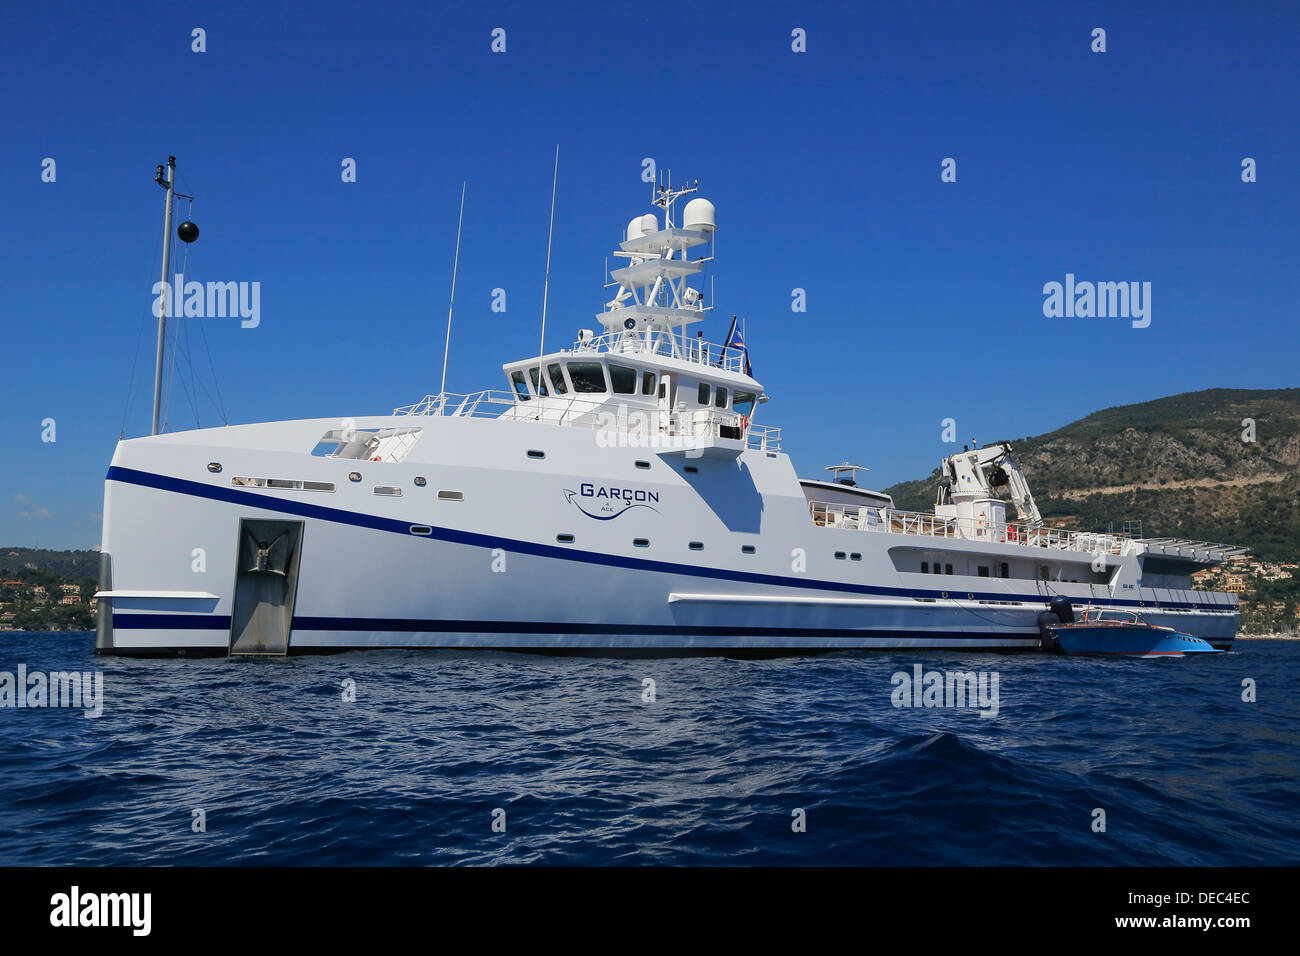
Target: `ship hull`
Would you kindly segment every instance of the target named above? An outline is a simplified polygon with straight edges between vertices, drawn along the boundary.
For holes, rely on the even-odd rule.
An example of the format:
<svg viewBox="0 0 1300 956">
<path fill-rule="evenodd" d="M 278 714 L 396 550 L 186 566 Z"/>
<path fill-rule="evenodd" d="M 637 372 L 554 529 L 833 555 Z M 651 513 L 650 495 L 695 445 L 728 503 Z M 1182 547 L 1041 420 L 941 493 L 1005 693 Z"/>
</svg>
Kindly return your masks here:
<svg viewBox="0 0 1300 956">
<path fill-rule="evenodd" d="M 727 459 L 651 449 L 598 447 L 592 432 L 540 424 L 429 418 L 414 451 L 402 462 L 347 461 L 305 453 L 335 419 L 181 433 L 120 442 L 107 478 L 98 649 L 105 654 L 294 654 L 370 648 L 504 649 L 564 653 L 655 654 L 790 654 L 879 649 L 1024 651 L 1040 648 L 1037 618 L 1052 596 L 1142 610 L 1145 619 L 1230 647 L 1239 619 L 1232 595 L 1142 586 L 1139 569 L 1118 567 L 1111 585 L 970 575 L 975 563 L 1004 558 L 1015 567 L 1029 549 L 1001 542 L 924 541 L 959 573 L 937 577 L 900 569 L 900 555 L 917 544 L 915 535 L 814 526 L 787 455 L 752 449 Z M 237 484 L 252 477 L 330 485 L 329 492 Z M 291 541 L 278 567 L 275 544 L 257 557 L 256 535 Z M 1063 578 L 1093 556 L 1052 554 Z M 357 424 L 381 427 L 413 422 L 385 417 Z"/>
</svg>

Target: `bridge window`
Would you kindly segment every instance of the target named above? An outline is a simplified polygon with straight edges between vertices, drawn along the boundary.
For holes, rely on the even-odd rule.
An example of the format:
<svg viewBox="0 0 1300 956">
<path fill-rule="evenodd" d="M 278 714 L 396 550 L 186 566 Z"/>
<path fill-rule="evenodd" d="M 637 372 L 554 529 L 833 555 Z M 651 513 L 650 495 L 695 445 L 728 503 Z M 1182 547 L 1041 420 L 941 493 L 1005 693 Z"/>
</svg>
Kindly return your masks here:
<svg viewBox="0 0 1300 956">
<path fill-rule="evenodd" d="M 519 401 L 527 402 L 531 398 L 522 370 L 517 370 L 511 373 L 511 381 L 514 387 Z"/>
<path fill-rule="evenodd" d="M 632 368 L 611 364 L 608 369 L 613 392 L 617 394 L 632 394 L 636 393 L 637 371 Z"/>
<path fill-rule="evenodd" d="M 727 404 L 727 395 L 728 389 L 724 386 L 718 386 L 715 395 L 715 403 L 717 408 L 725 408 Z"/>
<path fill-rule="evenodd" d="M 698 387 L 698 404 L 702 406 L 708 406 L 710 402 L 711 385 L 701 382 Z"/>
<path fill-rule="evenodd" d="M 545 381 L 540 375 L 540 371 L 538 367 L 532 367 L 529 371 L 534 390 L 542 397 L 548 396 L 548 392 Z"/>
<path fill-rule="evenodd" d="M 567 393 L 567 388 L 561 367 L 558 363 L 550 363 L 547 368 L 550 378 L 556 393 L 562 395 Z"/>
<path fill-rule="evenodd" d="M 732 408 L 736 413 L 747 416 L 751 414 L 756 398 L 755 393 L 747 392 L 737 391 L 733 397 Z"/>
<path fill-rule="evenodd" d="M 568 362 L 567 369 L 575 392 L 588 394 L 605 393 L 607 389 L 602 364 L 598 362 Z"/>
<path fill-rule="evenodd" d="M 989 567 L 981 565 L 982 566 L 978 566 L 978 576 L 983 577 L 989 577 Z"/>
<path fill-rule="evenodd" d="M 921 573 L 929 573 L 929 561 L 921 561 Z"/>
<path fill-rule="evenodd" d="M 645 371 L 643 375 L 641 394 L 647 396 L 651 396 L 655 394 L 655 373 L 651 371 Z"/>
</svg>

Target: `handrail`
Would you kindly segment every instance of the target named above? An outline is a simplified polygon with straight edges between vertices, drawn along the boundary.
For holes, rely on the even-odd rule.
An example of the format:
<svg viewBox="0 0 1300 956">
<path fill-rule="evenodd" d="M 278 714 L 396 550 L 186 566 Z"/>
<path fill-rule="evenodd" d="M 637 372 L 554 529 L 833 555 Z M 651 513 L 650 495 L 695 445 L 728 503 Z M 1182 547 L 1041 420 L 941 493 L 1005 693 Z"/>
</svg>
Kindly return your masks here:
<svg viewBox="0 0 1300 956">
<path fill-rule="evenodd" d="M 688 447 L 694 441 L 701 439 L 743 440 L 747 448 L 769 452 L 780 451 L 782 428 L 750 423 L 746 417 L 734 412 L 711 409 L 680 409 L 666 412 L 656 406 L 624 403 L 612 407 L 606 400 L 587 399 L 579 395 L 532 396 L 528 401 L 519 401 L 512 393 L 500 390 L 486 390 L 468 395 L 447 393 L 426 396 L 416 403 L 394 409 L 394 416 L 488 417 L 522 421 L 533 420 L 562 426 L 607 431 L 612 435 L 633 438 L 639 447 Z"/>
<path fill-rule="evenodd" d="M 940 516 L 930 513 L 819 501 L 809 501 L 810 514 L 815 525 L 821 526 L 1010 544 L 1091 553 L 1126 554 L 1134 540 L 1125 534 L 1070 531 L 1012 522 L 999 524 L 966 518 Z"/>
<path fill-rule="evenodd" d="M 577 340 L 568 351 L 572 353 L 603 352 L 614 354 L 645 354 L 675 358 L 690 363 L 715 367 L 725 371 L 743 372 L 743 353 L 735 347 L 728 348 L 680 333 L 657 329 L 607 332 L 591 338 Z"/>
</svg>

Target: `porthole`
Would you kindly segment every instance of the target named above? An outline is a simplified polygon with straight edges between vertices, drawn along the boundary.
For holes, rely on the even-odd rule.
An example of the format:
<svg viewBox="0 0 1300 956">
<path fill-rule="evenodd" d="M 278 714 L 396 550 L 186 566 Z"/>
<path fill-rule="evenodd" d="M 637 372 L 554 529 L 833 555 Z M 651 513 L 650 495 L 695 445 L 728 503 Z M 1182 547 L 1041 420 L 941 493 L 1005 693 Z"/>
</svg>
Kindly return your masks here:
<svg viewBox="0 0 1300 956">
<path fill-rule="evenodd" d="M 846 552 L 840 551 L 834 553 L 835 560 L 845 560 L 847 556 Z"/>
<path fill-rule="evenodd" d="M 634 547 L 643 548 L 649 547 L 650 543 L 649 539 L 643 538 L 635 538 L 633 542 Z"/>
<path fill-rule="evenodd" d="M 573 543 L 575 539 L 574 534 L 561 533 L 563 534 L 557 534 L 556 540 L 561 543 Z"/>
<path fill-rule="evenodd" d="M 640 469 L 650 469 L 650 462 L 645 460 L 636 460 L 635 466 Z"/>
<path fill-rule="evenodd" d="M 697 541 L 691 541 L 688 546 L 690 550 L 698 551 L 703 550 L 704 547 L 703 542 Z"/>
<path fill-rule="evenodd" d="M 698 473 L 698 467 L 696 466 L 686 465 L 688 466 L 684 466 L 684 472 L 692 474 Z"/>
<path fill-rule="evenodd" d="M 545 451 L 534 449 L 527 450 L 527 457 L 535 459 L 544 459 L 546 455 Z"/>
<path fill-rule="evenodd" d="M 433 529 L 429 526 L 415 525 L 410 526 L 410 533 L 414 535 L 420 535 L 424 536 L 431 535 Z"/>
<path fill-rule="evenodd" d="M 421 476 L 414 477 L 414 484 L 418 487 L 424 487 L 427 485 L 427 481 L 425 477 Z"/>
<path fill-rule="evenodd" d="M 861 553 L 854 552 L 850 554 L 850 559 L 853 561 L 861 561 L 862 557 Z"/>
<path fill-rule="evenodd" d="M 756 547 L 752 545 L 743 545 L 741 549 L 743 554 L 756 554 Z"/>
<path fill-rule="evenodd" d="M 358 472 L 351 472 L 348 476 L 349 481 L 353 482 L 357 482 L 361 481 L 362 475 Z"/>
<path fill-rule="evenodd" d="M 218 462 L 208 462 L 207 467 L 208 471 L 212 473 L 220 473 L 222 470 L 222 465 Z"/>
</svg>

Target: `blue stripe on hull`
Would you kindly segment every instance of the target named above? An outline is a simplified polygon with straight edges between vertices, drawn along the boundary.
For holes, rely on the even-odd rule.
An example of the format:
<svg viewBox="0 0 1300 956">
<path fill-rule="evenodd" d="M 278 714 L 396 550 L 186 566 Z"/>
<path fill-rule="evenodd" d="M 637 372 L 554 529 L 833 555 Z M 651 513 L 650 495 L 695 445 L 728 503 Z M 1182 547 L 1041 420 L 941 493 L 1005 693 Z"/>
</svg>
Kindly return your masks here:
<svg viewBox="0 0 1300 956">
<path fill-rule="evenodd" d="M 749 627 L 720 625 L 658 625 L 516 621 L 482 621 L 413 619 L 294 617 L 291 624 L 293 632 L 308 631 L 373 633 L 508 634 L 663 636 L 883 638 L 898 637 L 944 639 L 960 644 L 976 640 L 1000 639 L 1005 636 L 1037 641 L 1037 635 L 1027 632 L 982 632 L 918 631 L 860 628 Z M 114 629 L 161 630 L 230 630 L 230 616 L 114 613 L 113 620 Z"/>
</svg>

